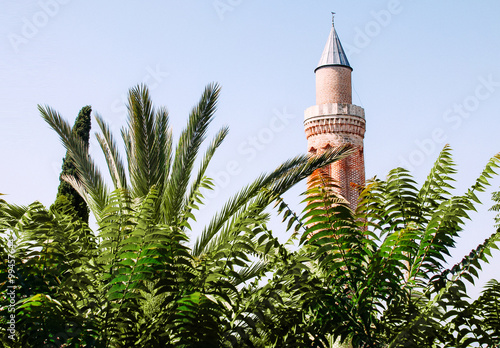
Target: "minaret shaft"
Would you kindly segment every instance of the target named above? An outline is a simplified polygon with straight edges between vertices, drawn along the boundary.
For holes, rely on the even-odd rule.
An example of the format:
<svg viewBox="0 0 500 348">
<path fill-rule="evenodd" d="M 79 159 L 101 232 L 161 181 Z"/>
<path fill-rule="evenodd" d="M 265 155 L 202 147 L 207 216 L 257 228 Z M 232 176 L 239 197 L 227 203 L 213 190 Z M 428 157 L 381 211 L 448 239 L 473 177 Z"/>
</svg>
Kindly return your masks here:
<svg viewBox="0 0 500 348">
<path fill-rule="evenodd" d="M 343 66 L 331 66 L 318 69 L 316 72 L 316 104 L 319 105 L 324 104 L 339 103 L 352 104 L 351 71 Z"/>
<path fill-rule="evenodd" d="M 351 208 L 356 208 L 359 195 L 356 186 L 364 185 L 365 179 L 363 142 L 365 130 L 365 120 L 363 108 L 352 104 L 351 69 L 334 27 L 333 26 L 318 66 L 315 71 L 316 77 L 316 105 L 305 110 L 305 131 L 308 142 L 308 152 L 312 154 L 323 153 L 327 148 L 350 144 L 355 148 L 355 152 L 347 158 L 332 164 L 322 170 L 338 182 L 340 188 L 339 192 L 350 204 Z"/>
</svg>

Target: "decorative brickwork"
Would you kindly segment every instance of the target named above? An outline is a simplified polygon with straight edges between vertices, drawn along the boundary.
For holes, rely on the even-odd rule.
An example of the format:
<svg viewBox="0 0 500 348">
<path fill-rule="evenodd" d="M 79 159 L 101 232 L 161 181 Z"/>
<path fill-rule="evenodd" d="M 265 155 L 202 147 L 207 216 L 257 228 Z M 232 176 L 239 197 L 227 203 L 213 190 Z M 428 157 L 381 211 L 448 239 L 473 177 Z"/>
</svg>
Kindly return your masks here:
<svg viewBox="0 0 500 348">
<path fill-rule="evenodd" d="M 359 197 L 357 186 L 364 185 L 365 179 L 363 141 L 366 127 L 363 108 L 352 104 L 351 89 L 351 68 L 343 65 L 335 66 L 330 66 L 317 67 L 316 74 L 316 104 L 305 111 L 304 127 L 308 143 L 308 153 L 313 154 L 319 154 L 329 148 L 349 144 L 354 146 L 355 152 L 347 158 L 336 162 L 321 170 L 337 181 L 340 187 L 339 192 L 346 200 L 350 202 L 351 208 L 355 209 Z"/>
<path fill-rule="evenodd" d="M 352 104 L 351 72 L 351 69 L 343 66 L 327 66 L 321 68 L 316 71 L 316 104 L 319 105 L 324 104 L 339 103 Z"/>
</svg>

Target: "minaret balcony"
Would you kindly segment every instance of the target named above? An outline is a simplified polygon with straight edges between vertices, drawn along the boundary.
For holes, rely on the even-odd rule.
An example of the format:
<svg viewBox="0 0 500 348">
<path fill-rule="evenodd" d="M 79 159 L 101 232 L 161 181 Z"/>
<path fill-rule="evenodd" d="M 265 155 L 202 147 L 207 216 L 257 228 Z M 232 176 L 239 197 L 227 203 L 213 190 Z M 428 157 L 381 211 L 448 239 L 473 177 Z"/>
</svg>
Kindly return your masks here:
<svg viewBox="0 0 500 348">
<path fill-rule="evenodd" d="M 318 119 L 345 115 L 361 117 L 364 121 L 365 116 L 364 109 L 356 105 L 351 104 L 337 103 L 333 103 L 331 104 L 325 104 L 315 105 L 310 107 L 305 110 L 305 114 L 304 123 L 306 123 Z"/>
</svg>

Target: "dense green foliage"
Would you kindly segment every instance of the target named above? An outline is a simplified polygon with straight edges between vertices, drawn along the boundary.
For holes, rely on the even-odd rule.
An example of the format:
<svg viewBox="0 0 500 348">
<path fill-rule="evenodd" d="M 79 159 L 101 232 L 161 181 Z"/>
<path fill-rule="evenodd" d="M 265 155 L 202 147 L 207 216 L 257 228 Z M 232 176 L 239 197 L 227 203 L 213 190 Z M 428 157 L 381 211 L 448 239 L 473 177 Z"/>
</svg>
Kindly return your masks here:
<svg viewBox="0 0 500 348">
<path fill-rule="evenodd" d="M 62 202 L 60 208 L 48 210 L 36 202 L 25 208 L 0 201 L 1 300 L 0 343 L 12 347 L 330 347 L 336 339 L 358 347 L 498 347 L 500 336 L 500 286 L 492 279 L 477 300 L 471 301 L 465 292 L 465 282 L 474 280 L 500 236 L 498 229 L 459 263 L 449 268 L 445 261 L 464 228 L 468 213 L 480 203 L 475 193 L 484 191 L 500 161 L 500 155 L 491 159 L 476 182 L 464 194 L 454 195 L 451 183 L 455 170 L 448 147 L 443 150 L 423 185 L 419 189 L 409 173 L 400 167 L 390 172 L 386 180 L 368 181 L 355 212 L 350 211 L 349 204 L 336 195 L 335 184 L 316 169 L 350 154 L 350 148 L 334 149 L 316 157 L 300 156 L 285 162 L 270 174 L 264 174 L 233 196 L 201 231 L 193 223 L 198 209 L 205 203 L 204 192 L 213 188 L 212 180 L 205 175 L 208 166 L 227 133 L 225 127 L 215 134 L 200 161 L 196 161 L 214 114 L 219 90 L 217 85 L 208 85 L 174 146 L 166 109 L 152 106 L 147 88 L 139 86 L 129 92 L 129 123 L 122 133 L 127 161 L 121 159 L 118 146 L 104 120 L 96 117 L 102 134 L 96 135 L 106 159 L 113 186 L 110 190 L 82 140 L 75 136 L 68 124 L 50 107 L 39 108 L 44 118 L 59 135 L 79 175 L 65 177 L 87 203 L 97 222 L 97 231 L 91 231 L 87 224 L 73 214 L 70 202 Z M 309 176 L 311 181 L 305 196 L 306 207 L 302 213 L 295 212 L 283 201 L 283 192 Z M 282 244 L 267 226 L 272 207 L 283 216 L 283 229 L 290 231 L 290 239 Z M 15 340 L 9 339 L 8 322 L 9 284 L 16 285 Z M 500 210 L 500 195 L 496 193 L 493 210 Z M 14 273 L 4 272 L 10 267 L 9 260 L 14 260 Z"/>
<path fill-rule="evenodd" d="M 349 154 L 348 148 L 335 149 L 317 157 L 299 156 L 284 163 L 271 173 L 262 175 L 231 198 L 200 233 L 192 248 L 188 248 L 188 232 L 196 211 L 203 200 L 202 190 L 212 189 L 212 180 L 205 176 L 207 167 L 228 131 L 226 126 L 216 133 L 197 167 L 195 162 L 213 116 L 219 92 L 218 86 L 212 85 L 206 88 L 200 100 L 189 116 L 187 125 L 174 147 L 167 109 L 153 107 L 146 88 L 140 86 L 129 91 L 129 126 L 122 131 L 127 163 L 122 163 L 116 143 L 105 122 L 97 116 L 101 133 L 97 137 L 106 158 L 114 189 L 109 190 L 93 159 L 87 155 L 86 144 L 73 133 L 70 126 L 50 107 L 39 107 L 43 117 L 59 135 L 77 169 L 78 178 L 70 175 L 65 178 L 86 201 L 98 224 L 97 238 L 89 238 L 88 226 L 80 220 L 58 211 L 47 211 L 37 203 L 26 208 L 2 207 L 2 231 L 15 238 L 16 282 L 21 288 L 18 293 L 17 322 L 18 345 L 39 347 L 50 342 L 62 342 L 62 335 L 73 347 L 77 344 L 102 347 L 119 346 L 166 346 L 185 347 L 202 345 L 219 346 L 248 339 L 247 326 L 240 318 L 246 311 L 245 292 L 272 267 L 271 255 L 279 244 L 264 225 L 269 216 L 264 210 L 272 201 L 263 189 L 282 193 L 311 174 L 314 170 Z M 37 280 L 36 290 L 24 289 L 24 274 L 32 274 Z M 62 326 L 71 323 L 69 330 Z"/>
<path fill-rule="evenodd" d="M 60 210 L 64 207 L 68 207 L 67 202 L 74 209 L 74 213 L 84 222 L 88 222 L 89 212 L 86 202 L 77 192 L 65 179 L 65 177 L 73 177 L 78 181 L 78 176 L 75 164 L 74 164 L 68 152 L 63 160 L 62 169 L 60 176 L 60 182 L 55 202 L 52 208 L 55 209 Z M 91 106 L 84 106 L 80 111 L 76 119 L 71 132 L 82 141 L 88 151 L 90 137 L 91 123 Z"/>
<path fill-rule="evenodd" d="M 498 282 L 492 281 L 479 299 L 469 303 L 464 282 L 474 282 L 483 262 L 487 262 L 500 237 L 499 230 L 492 232 L 491 236 L 453 267 L 447 268 L 446 259 L 463 229 L 464 221 L 479 202 L 476 193 L 484 190 L 500 161 L 500 154 L 491 159 L 475 183 L 462 195 L 452 195 L 452 175 L 455 171 L 449 149 L 445 147 L 423 185 L 419 189 L 407 170 L 400 168 L 391 171 L 386 180 L 375 180 L 367 184 L 355 214 L 348 208 L 348 204 L 335 195 L 335 186 L 326 177 L 316 176 L 307 199 L 308 205 L 304 215 L 309 226 L 302 238 L 306 246 L 318 275 L 305 282 L 292 295 L 304 297 L 302 308 L 315 315 L 315 321 L 321 325 L 317 332 L 327 332 L 352 343 L 353 347 L 468 347 L 475 344 L 484 347 L 496 347 L 500 342 Z"/>
</svg>

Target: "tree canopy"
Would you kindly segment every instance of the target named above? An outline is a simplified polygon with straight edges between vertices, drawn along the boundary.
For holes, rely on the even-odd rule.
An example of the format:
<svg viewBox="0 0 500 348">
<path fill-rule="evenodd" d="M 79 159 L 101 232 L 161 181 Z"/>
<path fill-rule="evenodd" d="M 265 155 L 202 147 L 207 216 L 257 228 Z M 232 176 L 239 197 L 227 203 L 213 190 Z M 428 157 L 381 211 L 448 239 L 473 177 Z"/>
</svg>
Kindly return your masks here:
<svg viewBox="0 0 500 348">
<path fill-rule="evenodd" d="M 207 145 L 203 156 L 199 156 L 217 105 L 219 86 L 213 83 L 206 87 L 175 144 L 166 109 L 153 107 L 147 87 L 138 85 L 129 91 L 127 127 L 122 131 L 125 161 L 105 119 L 96 117 L 100 130 L 97 139 L 104 154 L 112 183 L 108 184 L 88 151 L 88 142 L 75 134 L 70 126 L 52 107 L 39 107 L 42 116 L 58 134 L 76 171 L 63 177 L 85 201 L 98 224 L 94 232 L 83 219 L 74 219 L 74 207 L 67 201 L 61 201 L 58 209 L 47 209 L 37 201 L 25 208 L 0 199 L 1 313 L 14 314 L 14 329 L 9 331 L 11 316 L 0 316 L 0 342 L 10 347 L 332 347 L 336 341 L 354 347 L 497 347 L 500 343 L 500 288 L 497 280 L 491 280 L 476 301 L 468 298 L 464 284 L 474 281 L 500 238 L 499 215 L 489 237 L 451 268 L 445 261 L 466 227 L 465 222 L 480 203 L 477 194 L 488 186 L 500 162 L 500 155 L 493 156 L 475 182 L 465 192 L 457 194 L 452 185 L 456 171 L 449 146 L 443 149 L 424 183 L 419 186 L 408 171 L 400 167 L 390 171 L 386 179 L 372 179 L 364 185 L 356 211 L 337 193 L 336 184 L 319 169 L 352 153 L 349 147 L 334 148 L 318 156 L 298 156 L 285 162 L 269 174 L 263 174 L 230 198 L 203 228 L 192 232 L 192 224 L 208 190 L 214 189 L 206 171 L 229 130 L 223 126 Z M 296 212 L 282 197 L 289 188 L 308 177 L 310 181 L 304 196 L 305 210 Z M 290 234 L 288 240 L 282 243 L 267 225 L 273 211 L 283 217 L 283 225 Z M 494 210 L 500 210 L 500 193 L 493 194 Z M 11 286 L 15 289 L 15 300 L 11 301 Z M 199 237 L 190 241 L 190 231 Z"/>
<path fill-rule="evenodd" d="M 63 160 L 62 169 L 60 176 L 60 181 L 55 203 L 54 201 L 53 209 L 60 209 L 63 207 L 73 207 L 75 216 L 81 219 L 85 222 L 88 222 L 89 216 L 89 210 L 85 201 L 75 189 L 65 180 L 67 177 L 71 177 L 75 180 L 80 181 L 75 165 L 68 152 L 65 157 Z M 91 125 L 91 106 L 84 106 L 80 111 L 76 119 L 72 129 L 72 133 L 76 138 L 81 139 L 84 148 L 88 153 Z M 70 204 L 69 206 L 65 204 L 66 200 Z"/>
</svg>

